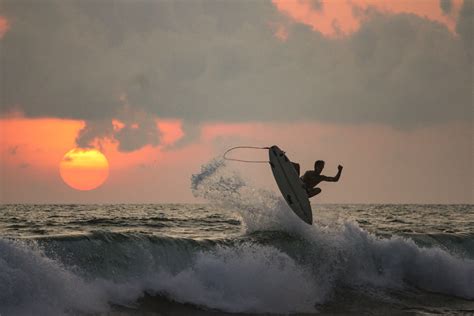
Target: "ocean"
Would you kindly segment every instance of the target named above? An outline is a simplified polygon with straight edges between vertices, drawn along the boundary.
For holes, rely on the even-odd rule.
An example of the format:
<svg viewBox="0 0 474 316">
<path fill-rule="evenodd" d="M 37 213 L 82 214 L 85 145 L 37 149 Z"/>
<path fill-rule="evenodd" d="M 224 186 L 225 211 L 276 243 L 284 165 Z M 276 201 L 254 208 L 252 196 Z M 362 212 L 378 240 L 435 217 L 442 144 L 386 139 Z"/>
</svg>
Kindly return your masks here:
<svg viewBox="0 0 474 316">
<path fill-rule="evenodd" d="M 196 196 L 207 202 L 200 204 L 136 204 L 0 205 L 0 315 L 246 315 L 267 314 L 326 315 L 474 315 L 474 205 L 409 205 L 397 204 L 321 205 L 313 198 L 314 225 L 310 226 L 293 214 L 278 193 L 254 188 L 221 161 L 213 161 L 191 178 L 191 188 Z"/>
</svg>

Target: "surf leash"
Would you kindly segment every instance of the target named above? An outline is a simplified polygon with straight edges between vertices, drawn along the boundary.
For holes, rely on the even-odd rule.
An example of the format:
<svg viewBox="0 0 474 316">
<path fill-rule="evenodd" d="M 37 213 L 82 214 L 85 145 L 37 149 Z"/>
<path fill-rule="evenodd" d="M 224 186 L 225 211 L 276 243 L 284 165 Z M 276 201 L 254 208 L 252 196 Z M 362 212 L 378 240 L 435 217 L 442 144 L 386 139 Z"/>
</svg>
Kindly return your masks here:
<svg viewBox="0 0 474 316">
<path fill-rule="evenodd" d="M 247 163 L 269 163 L 269 161 L 267 160 L 249 160 L 233 158 L 228 158 L 226 155 L 230 152 L 237 149 L 252 149 L 267 150 L 271 148 L 269 147 L 265 147 L 247 146 L 236 146 L 227 150 L 223 155 L 223 159 L 226 160 L 231 161 L 235 161 Z"/>
</svg>

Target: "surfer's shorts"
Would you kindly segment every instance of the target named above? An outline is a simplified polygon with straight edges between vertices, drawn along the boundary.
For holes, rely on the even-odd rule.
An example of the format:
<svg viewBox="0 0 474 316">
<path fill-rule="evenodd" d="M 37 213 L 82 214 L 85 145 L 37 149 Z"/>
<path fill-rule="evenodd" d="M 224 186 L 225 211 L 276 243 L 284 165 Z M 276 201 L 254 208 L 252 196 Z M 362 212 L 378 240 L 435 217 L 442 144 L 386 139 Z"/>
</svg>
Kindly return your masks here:
<svg viewBox="0 0 474 316">
<path fill-rule="evenodd" d="M 312 193 L 316 190 L 318 193 L 318 194 L 322 191 L 321 189 L 317 187 L 311 188 L 307 187 L 304 183 L 304 188 L 306 192 L 308 195 Z"/>
<path fill-rule="evenodd" d="M 303 185 L 303 187 L 307 194 L 309 194 L 310 189 L 302 179 L 300 178 Z"/>
</svg>

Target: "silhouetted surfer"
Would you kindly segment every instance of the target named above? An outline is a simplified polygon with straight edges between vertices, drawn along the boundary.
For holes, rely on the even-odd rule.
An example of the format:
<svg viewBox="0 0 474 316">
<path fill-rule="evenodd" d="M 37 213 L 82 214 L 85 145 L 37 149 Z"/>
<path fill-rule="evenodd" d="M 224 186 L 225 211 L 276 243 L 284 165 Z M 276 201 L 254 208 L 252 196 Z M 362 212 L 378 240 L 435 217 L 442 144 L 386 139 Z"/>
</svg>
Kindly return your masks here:
<svg viewBox="0 0 474 316">
<path fill-rule="evenodd" d="M 320 183 L 324 181 L 329 182 L 337 182 L 340 177 L 342 172 L 343 166 L 339 165 L 338 168 L 338 172 L 336 176 L 332 177 L 321 175 L 321 173 L 324 167 L 325 163 L 323 160 L 317 160 L 314 164 L 314 170 L 310 170 L 306 171 L 302 177 L 300 178 L 304 184 L 309 198 L 313 197 L 322 192 L 322 190 L 316 186 Z M 300 173 L 300 165 L 297 163 L 293 163 L 293 164 L 299 176 Z"/>
</svg>

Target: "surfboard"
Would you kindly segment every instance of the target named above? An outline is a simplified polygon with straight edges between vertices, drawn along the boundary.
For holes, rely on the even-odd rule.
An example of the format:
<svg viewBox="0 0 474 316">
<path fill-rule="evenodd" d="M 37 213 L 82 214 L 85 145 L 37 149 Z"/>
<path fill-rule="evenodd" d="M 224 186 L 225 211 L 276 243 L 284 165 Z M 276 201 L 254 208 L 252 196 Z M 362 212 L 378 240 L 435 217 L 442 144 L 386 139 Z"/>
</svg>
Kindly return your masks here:
<svg viewBox="0 0 474 316">
<path fill-rule="evenodd" d="M 282 195 L 289 206 L 298 217 L 308 224 L 312 225 L 313 221 L 312 216 L 312 211 L 308 196 L 305 189 L 304 185 L 291 162 L 283 151 L 279 147 L 274 145 L 269 150 L 270 165 L 276 182 Z"/>
</svg>

